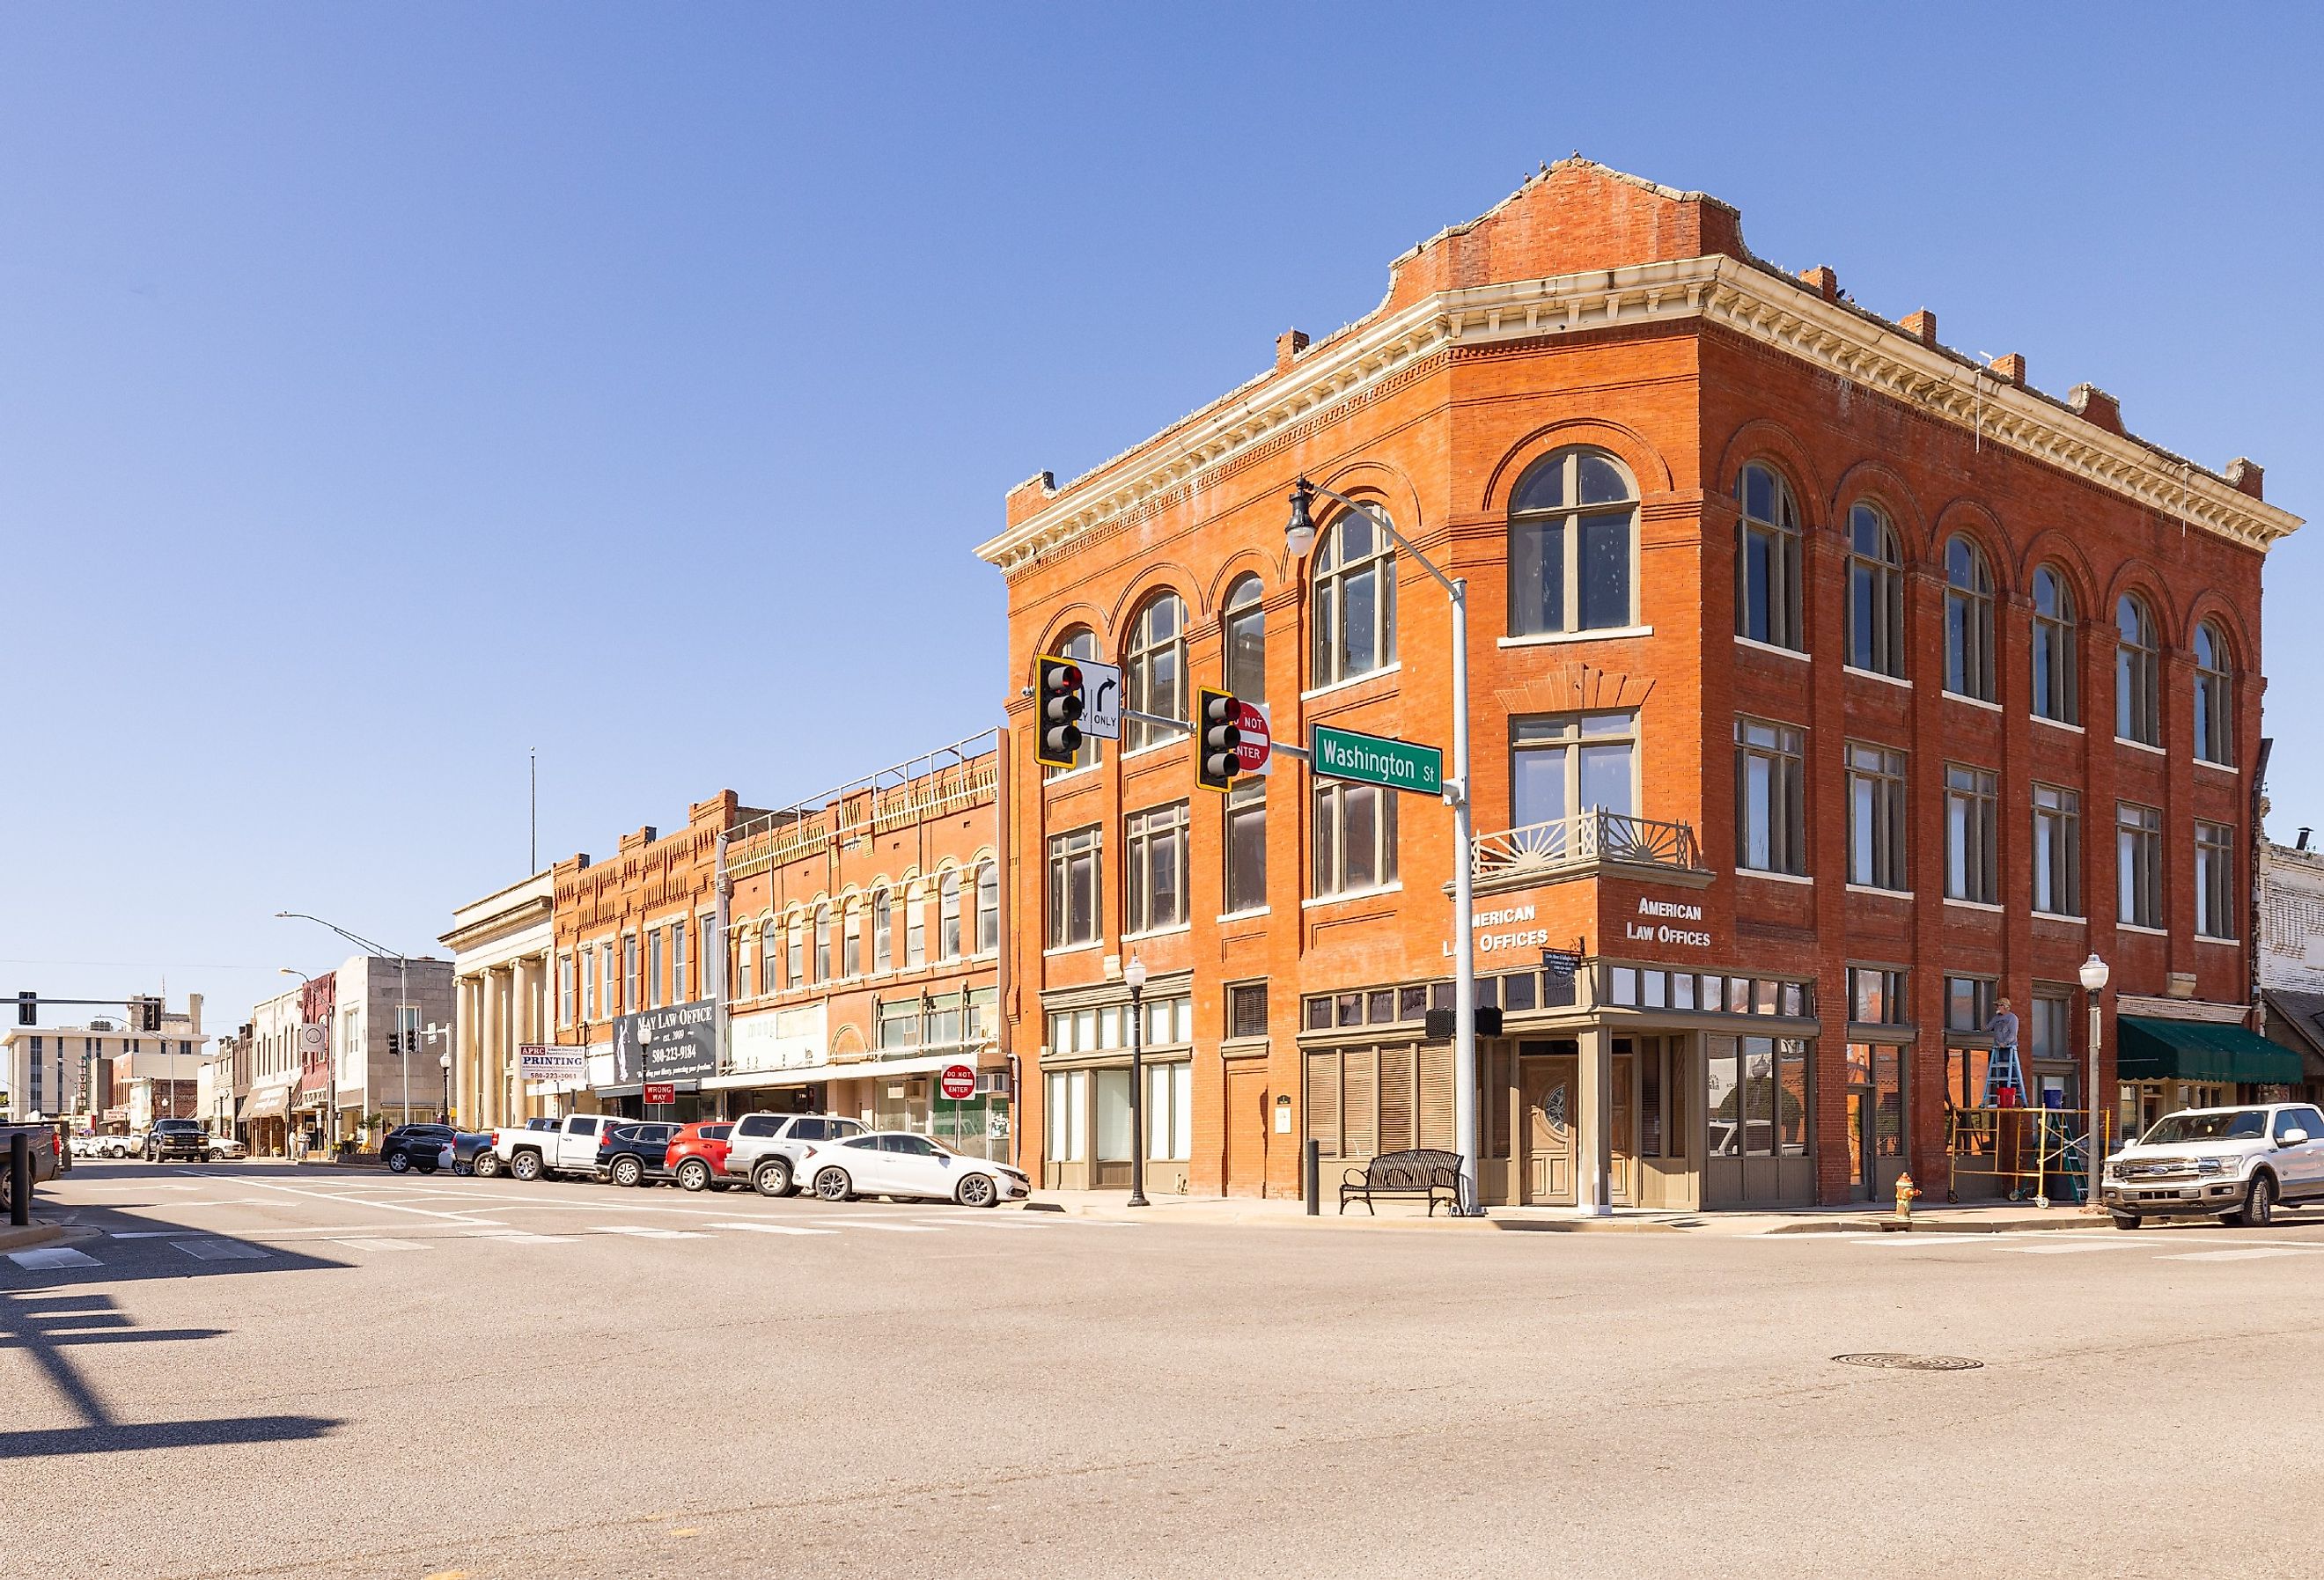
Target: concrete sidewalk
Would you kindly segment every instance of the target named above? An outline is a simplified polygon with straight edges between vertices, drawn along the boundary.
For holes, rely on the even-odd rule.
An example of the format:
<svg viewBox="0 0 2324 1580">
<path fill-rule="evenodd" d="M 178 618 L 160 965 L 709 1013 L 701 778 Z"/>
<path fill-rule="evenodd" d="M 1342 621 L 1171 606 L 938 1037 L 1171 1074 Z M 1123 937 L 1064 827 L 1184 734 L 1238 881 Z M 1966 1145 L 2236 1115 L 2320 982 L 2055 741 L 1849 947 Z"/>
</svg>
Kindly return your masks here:
<svg viewBox="0 0 2324 1580">
<path fill-rule="evenodd" d="M 1482 1217 L 1453 1219 L 1441 1211 L 1432 1219 L 1417 1203 L 1382 1204 L 1376 1216 L 1353 1207 L 1343 1215 L 1327 1200 L 1319 1215 L 1310 1218 L 1298 1198 L 1222 1198 L 1150 1194 L 1148 1208 L 1129 1208 L 1122 1192 L 1040 1190 L 1025 1206 L 1026 1211 L 1146 1223 L 1268 1225 L 1289 1228 L 1436 1230 L 1451 1233 L 1508 1232 L 1685 1234 L 1730 1236 L 1879 1232 L 1894 1212 L 1890 1204 L 1865 1204 L 1769 1212 L 1720 1211 L 1698 1213 L 1618 1208 L 1609 1216 L 1583 1218 L 1564 1207 L 1489 1207 Z M 2085 1229 L 2108 1225 L 2108 1218 L 2064 1204 L 2041 1209 L 2027 1204 L 1995 1203 L 1916 1209 L 1912 1232 L 1987 1233 Z"/>
</svg>

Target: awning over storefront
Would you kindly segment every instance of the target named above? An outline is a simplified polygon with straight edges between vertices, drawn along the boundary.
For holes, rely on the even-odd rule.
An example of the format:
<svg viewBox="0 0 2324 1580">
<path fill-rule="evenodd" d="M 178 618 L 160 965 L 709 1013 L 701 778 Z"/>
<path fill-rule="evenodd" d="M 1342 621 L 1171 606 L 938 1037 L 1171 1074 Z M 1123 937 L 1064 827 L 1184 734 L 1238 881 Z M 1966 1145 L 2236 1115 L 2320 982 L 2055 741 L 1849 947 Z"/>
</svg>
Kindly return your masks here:
<svg viewBox="0 0 2324 1580">
<path fill-rule="evenodd" d="M 738 1072 L 704 1078 L 700 1084 L 703 1090 L 748 1089 L 792 1087 L 817 1084 L 831 1078 L 833 1069 L 827 1066 L 811 1066 L 789 1069 Z"/>
<path fill-rule="evenodd" d="M 967 1049 L 950 1053 L 900 1058 L 853 1061 L 828 1066 L 816 1078 L 830 1080 L 880 1078 L 935 1073 L 956 1063 L 983 1068 L 997 1063 L 986 1049 Z"/>
<path fill-rule="evenodd" d="M 2119 1030 L 2118 1074 L 2125 1080 L 2177 1080 L 2221 1083 L 2294 1084 L 2304 1079 L 2299 1053 L 2235 1024 L 2124 1015 L 2116 1018 Z"/>
<path fill-rule="evenodd" d="M 594 1093 L 598 1098 L 641 1097 L 643 1088 L 641 1083 L 632 1083 L 595 1086 Z M 689 1077 L 655 1084 L 670 1086 L 677 1094 L 694 1094 L 702 1089 L 704 1084 L 700 1080 Z"/>
<path fill-rule="evenodd" d="M 242 1117 L 246 1121 L 283 1116 L 286 1113 L 290 1087 L 278 1086 L 265 1089 L 253 1092 L 246 1102 Z"/>
</svg>

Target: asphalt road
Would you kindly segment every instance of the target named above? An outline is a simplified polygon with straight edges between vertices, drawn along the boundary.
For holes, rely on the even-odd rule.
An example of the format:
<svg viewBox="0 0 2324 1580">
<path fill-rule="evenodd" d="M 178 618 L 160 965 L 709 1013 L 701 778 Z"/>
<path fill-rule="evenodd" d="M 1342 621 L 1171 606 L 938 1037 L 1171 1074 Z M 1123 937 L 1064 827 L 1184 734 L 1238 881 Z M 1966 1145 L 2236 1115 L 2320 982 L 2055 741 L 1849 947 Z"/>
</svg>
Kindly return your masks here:
<svg viewBox="0 0 2324 1580">
<path fill-rule="evenodd" d="M 10 1518 L 0 1529 L 0 1572 L 17 1576 L 315 1575 L 363 1576 L 1683 1575 L 2309 1575 L 2318 1566 L 2317 1464 L 2324 1458 L 2324 1224 L 1989 1235 L 1722 1237 L 1108 1223 L 1035 1214 L 356 1173 L 83 1163 L 52 1197 L 77 1215 L 69 1253 L 0 1256 L 0 1451 Z M 1902 1371 L 1836 1363 L 1838 1354 L 1889 1352 L 1974 1359 L 1975 1371 Z"/>
</svg>

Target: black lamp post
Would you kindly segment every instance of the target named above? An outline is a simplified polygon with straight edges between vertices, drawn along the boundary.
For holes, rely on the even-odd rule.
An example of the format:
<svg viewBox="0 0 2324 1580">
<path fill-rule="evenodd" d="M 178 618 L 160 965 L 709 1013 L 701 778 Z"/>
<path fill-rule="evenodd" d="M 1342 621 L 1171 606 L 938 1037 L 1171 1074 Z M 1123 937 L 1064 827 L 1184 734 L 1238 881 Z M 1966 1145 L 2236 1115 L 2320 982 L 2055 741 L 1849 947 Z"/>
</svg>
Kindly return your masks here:
<svg viewBox="0 0 2324 1580">
<path fill-rule="evenodd" d="M 444 1091 L 442 1122 L 448 1124 L 451 1121 L 451 1089 L 453 1059 L 451 1054 L 447 1052 L 439 1056 L 439 1063 L 442 1073 Z"/>
<path fill-rule="evenodd" d="M 1130 1107 L 1131 1133 L 1131 1186 L 1127 1206 L 1142 1207 L 1149 1205 L 1143 1189 L 1146 1142 L 1143 1115 L 1142 1018 L 1142 991 L 1148 974 L 1141 958 L 1133 956 L 1123 970 L 1123 979 L 1129 989 L 1131 1023 L 1130 1075 Z"/>
</svg>

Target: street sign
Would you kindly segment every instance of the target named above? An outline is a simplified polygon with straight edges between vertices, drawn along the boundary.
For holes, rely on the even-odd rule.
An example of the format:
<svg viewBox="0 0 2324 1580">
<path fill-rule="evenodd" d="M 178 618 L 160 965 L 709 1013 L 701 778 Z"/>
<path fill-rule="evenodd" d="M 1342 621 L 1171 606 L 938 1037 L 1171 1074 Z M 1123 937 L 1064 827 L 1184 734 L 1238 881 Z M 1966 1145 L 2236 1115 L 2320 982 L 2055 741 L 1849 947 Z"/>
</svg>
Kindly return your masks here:
<svg viewBox="0 0 2324 1580">
<path fill-rule="evenodd" d="M 1120 739 L 1122 701 L 1121 670 L 1120 666 L 1083 660 L 1076 661 L 1083 673 L 1084 710 L 1078 722 L 1084 735 L 1100 739 L 1115 740 Z"/>
<path fill-rule="evenodd" d="M 649 1084 L 642 1085 L 642 1101 L 647 1105 L 668 1105 L 675 1104 L 677 1094 L 675 1084 Z"/>
<path fill-rule="evenodd" d="M 941 1094 L 948 1100 L 964 1101 L 974 1095 L 977 1074 L 972 1066 L 963 1063 L 955 1063 L 947 1066 L 942 1070 L 939 1080 Z"/>
<path fill-rule="evenodd" d="M 1319 774 L 1395 790 L 1437 795 L 1443 792 L 1443 749 L 1317 724 L 1311 736 L 1312 767 Z"/>
<path fill-rule="evenodd" d="M 1235 724 L 1240 737 L 1237 749 L 1240 773 L 1250 774 L 1264 772 L 1270 754 L 1271 737 L 1268 721 L 1261 707 L 1248 702 L 1241 702 Z"/>
</svg>

